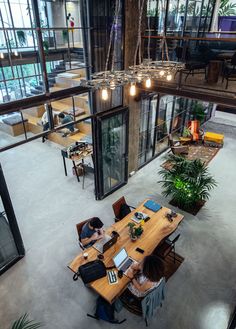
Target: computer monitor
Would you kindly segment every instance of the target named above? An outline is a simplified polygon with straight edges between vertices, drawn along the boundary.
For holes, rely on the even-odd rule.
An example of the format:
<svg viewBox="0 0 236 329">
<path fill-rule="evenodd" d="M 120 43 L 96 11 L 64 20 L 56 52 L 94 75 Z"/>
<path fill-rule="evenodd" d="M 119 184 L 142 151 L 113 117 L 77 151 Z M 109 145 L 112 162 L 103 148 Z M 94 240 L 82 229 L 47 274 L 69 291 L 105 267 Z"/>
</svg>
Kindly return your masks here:
<svg viewBox="0 0 236 329">
<path fill-rule="evenodd" d="M 119 252 L 120 253 L 116 254 L 113 258 L 113 261 L 117 269 L 118 268 L 119 268 L 122 263 L 128 258 L 128 255 L 125 249 L 126 248 L 122 248 Z"/>
</svg>

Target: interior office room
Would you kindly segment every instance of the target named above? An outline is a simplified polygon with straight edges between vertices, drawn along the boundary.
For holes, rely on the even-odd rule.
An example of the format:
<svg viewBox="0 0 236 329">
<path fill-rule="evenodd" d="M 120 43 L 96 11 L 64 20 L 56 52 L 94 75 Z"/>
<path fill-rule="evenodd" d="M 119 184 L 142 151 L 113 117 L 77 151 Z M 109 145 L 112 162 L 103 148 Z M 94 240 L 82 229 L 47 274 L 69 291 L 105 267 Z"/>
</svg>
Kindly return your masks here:
<svg viewBox="0 0 236 329">
<path fill-rule="evenodd" d="M 236 1 L 231 0 L 0 0 L 0 309 L 0 329 L 53 328 L 120 328 L 229 329 L 236 329 L 235 246 L 236 225 L 234 221 L 236 192 L 235 188 L 236 120 Z"/>
</svg>

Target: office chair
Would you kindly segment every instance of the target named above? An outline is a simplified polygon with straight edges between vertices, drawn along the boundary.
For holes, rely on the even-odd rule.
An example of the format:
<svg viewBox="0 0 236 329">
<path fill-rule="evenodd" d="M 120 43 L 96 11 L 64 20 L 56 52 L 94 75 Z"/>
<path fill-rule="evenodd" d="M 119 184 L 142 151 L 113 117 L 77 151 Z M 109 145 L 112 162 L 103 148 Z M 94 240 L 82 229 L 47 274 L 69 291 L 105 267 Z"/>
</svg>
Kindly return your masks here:
<svg viewBox="0 0 236 329">
<path fill-rule="evenodd" d="M 174 255 L 174 264 L 176 260 L 175 249 L 175 244 L 179 238 L 180 236 L 180 234 L 179 234 L 172 240 L 169 239 L 169 238 L 165 240 L 164 241 L 160 246 L 157 246 L 153 253 L 155 255 L 163 259 L 164 260 L 170 253 L 173 249 Z"/>
<path fill-rule="evenodd" d="M 86 219 L 88 220 L 85 220 L 77 224 L 76 223 L 76 227 L 78 235 L 78 241 L 81 248 L 83 250 L 85 249 L 81 242 L 80 233 L 81 235 L 82 228 L 84 225 L 85 224 L 90 221 L 90 219 Z"/>
<path fill-rule="evenodd" d="M 130 208 L 135 209 L 135 207 L 128 205 L 126 201 L 124 196 L 123 196 L 115 202 L 112 206 L 114 212 L 115 218 L 115 222 L 116 222 L 124 218 L 127 214 L 131 212 Z M 122 212 L 121 210 L 124 210 L 122 214 Z M 123 206 L 123 209 L 122 208 Z"/>
</svg>

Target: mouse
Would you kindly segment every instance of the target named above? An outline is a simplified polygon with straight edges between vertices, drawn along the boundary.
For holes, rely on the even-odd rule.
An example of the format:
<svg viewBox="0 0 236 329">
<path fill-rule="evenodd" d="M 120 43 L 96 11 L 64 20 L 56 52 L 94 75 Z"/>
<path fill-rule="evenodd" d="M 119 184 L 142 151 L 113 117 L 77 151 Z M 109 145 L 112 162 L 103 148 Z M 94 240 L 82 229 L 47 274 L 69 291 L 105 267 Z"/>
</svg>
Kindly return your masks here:
<svg viewBox="0 0 236 329">
<path fill-rule="evenodd" d="M 123 272 L 124 271 L 120 270 L 118 272 L 118 277 L 121 278 L 123 277 Z"/>
</svg>

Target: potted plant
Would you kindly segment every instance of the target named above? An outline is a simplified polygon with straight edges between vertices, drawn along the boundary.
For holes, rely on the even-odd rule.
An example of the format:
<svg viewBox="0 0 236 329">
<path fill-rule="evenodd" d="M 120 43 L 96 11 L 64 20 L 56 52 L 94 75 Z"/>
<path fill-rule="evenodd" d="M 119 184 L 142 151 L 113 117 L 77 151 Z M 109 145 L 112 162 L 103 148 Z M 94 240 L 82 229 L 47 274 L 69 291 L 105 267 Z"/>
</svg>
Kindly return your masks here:
<svg viewBox="0 0 236 329">
<path fill-rule="evenodd" d="M 217 184 L 214 178 L 210 174 L 207 167 L 201 160 L 197 159 L 192 161 L 185 158 L 173 155 L 170 155 L 168 160 L 171 164 L 171 168 L 166 169 L 164 168 L 159 171 L 159 173 L 162 178 L 163 179 L 159 182 L 162 183 L 163 190 L 162 194 L 167 197 L 168 196 L 172 196 L 171 204 L 176 206 L 195 215 L 209 198 L 210 196 L 210 192 Z"/>
<path fill-rule="evenodd" d="M 143 233 L 143 229 L 141 224 L 137 227 L 135 223 L 131 222 L 129 223 L 128 224 L 129 230 L 129 234 L 132 241 L 136 241 L 142 234 Z"/>
<path fill-rule="evenodd" d="M 17 36 L 20 46 L 24 46 L 26 43 L 26 36 L 24 31 L 20 30 L 19 30 L 17 31 L 16 32 Z"/>
<path fill-rule="evenodd" d="M 36 329 L 42 327 L 42 324 L 40 323 L 34 322 L 33 320 L 29 320 L 28 318 L 28 314 L 26 313 L 13 323 L 12 329 Z"/>
</svg>

